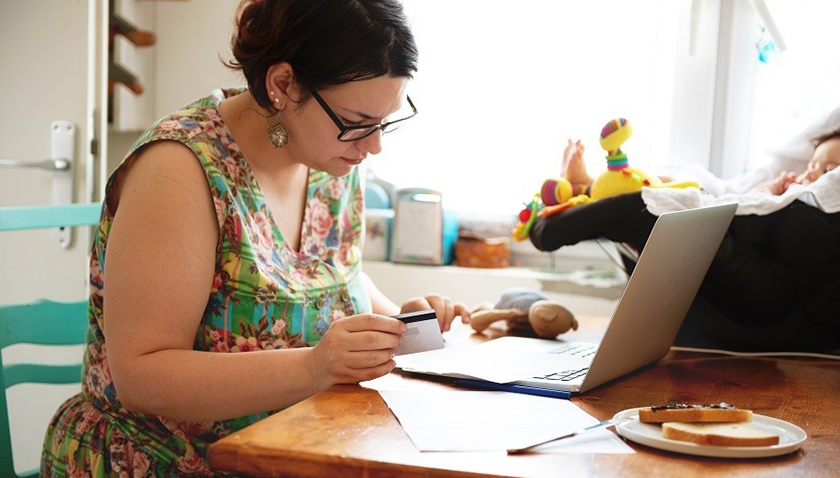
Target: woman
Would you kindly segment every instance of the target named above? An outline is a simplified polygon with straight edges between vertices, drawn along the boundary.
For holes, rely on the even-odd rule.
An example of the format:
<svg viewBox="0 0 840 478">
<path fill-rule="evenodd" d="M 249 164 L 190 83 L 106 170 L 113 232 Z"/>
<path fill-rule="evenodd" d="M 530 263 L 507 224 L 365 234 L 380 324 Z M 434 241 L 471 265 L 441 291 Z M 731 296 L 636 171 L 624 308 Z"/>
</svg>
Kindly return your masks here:
<svg viewBox="0 0 840 478">
<path fill-rule="evenodd" d="M 397 0 L 322 1 L 288 0 L 244 2 L 233 41 L 234 66 L 246 75 L 247 90 L 219 90 L 156 123 L 141 137 L 108 183 L 102 219 L 92 247 L 90 317 L 82 393 L 63 404 L 47 430 L 41 476 L 176 476 L 211 473 L 205 458 L 208 444 L 265 416 L 338 383 L 354 383 L 385 375 L 394 367 L 393 352 L 406 326 L 389 315 L 433 307 L 444 331 L 456 316 L 469 320 L 465 307 L 437 294 L 411 300 L 400 307 L 388 300 L 360 270 L 363 201 L 357 164 L 381 150 L 381 135 L 416 111 L 404 91 L 416 67 L 417 48 Z"/>
</svg>

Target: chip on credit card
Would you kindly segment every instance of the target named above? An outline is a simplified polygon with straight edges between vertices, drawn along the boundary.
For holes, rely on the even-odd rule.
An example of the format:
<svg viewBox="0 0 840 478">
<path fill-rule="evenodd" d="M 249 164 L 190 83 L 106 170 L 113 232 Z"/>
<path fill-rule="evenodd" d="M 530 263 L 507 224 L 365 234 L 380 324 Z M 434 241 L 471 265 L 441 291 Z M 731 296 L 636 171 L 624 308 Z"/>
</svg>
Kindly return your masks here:
<svg viewBox="0 0 840 478">
<path fill-rule="evenodd" d="M 403 355 L 444 348 L 444 342 L 436 315 L 435 311 L 430 309 L 397 315 L 393 317 L 403 322 L 407 325 L 407 330 L 402 335 L 402 342 L 395 351 L 395 355 Z"/>
</svg>

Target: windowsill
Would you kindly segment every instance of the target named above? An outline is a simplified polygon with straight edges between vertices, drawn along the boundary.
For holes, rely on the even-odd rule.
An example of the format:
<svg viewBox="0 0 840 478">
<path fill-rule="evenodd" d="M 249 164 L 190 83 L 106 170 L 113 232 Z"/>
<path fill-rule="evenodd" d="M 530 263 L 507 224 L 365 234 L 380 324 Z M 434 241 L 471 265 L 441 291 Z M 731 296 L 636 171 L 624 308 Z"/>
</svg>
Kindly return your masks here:
<svg viewBox="0 0 840 478">
<path fill-rule="evenodd" d="M 626 285 L 626 275 L 616 265 L 622 263 L 612 244 L 586 241 L 550 252 L 539 251 L 529 241 L 515 242 L 510 240 L 510 267 L 495 269 L 470 268 L 454 266 L 435 266 L 411 264 L 397 264 L 385 261 L 364 260 L 364 269 L 384 295 L 398 303 L 416 297 L 421 297 L 429 293 L 439 293 L 472 307 L 485 302 L 495 303 L 503 293 L 512 288 L 526 288 L 541 292 L 548 298 L 562 304 L 574 313 L 601 315 L 611 314 Z M 460 229 L 472 232 L 482 237 L 509 237 L 516 219 L 502 215 L 483 215 L 459 213 Z"/>
<path fill-rule="evenodd" d="M 481 304 L 493 305 L 506 291 L 515 288 L 525 288 L 540 292 L 549 299 L 559 303 L 575 314 L 606 316 L 612 314 L 626 284 L 624 273 L 616 269 L 612 271 L 596 270 L 551 270 L 514 267 L 495 269 L 468 268 L 455 266 L 432 266 L 373 261 L 364 261 L 363 268 L 384 295 L 399 304 L 413 297 L 422 297 L 430 293 L 440 293 L 466 305 L 472 309 Z"/>
<path fill-rule="evenodd" d="M 401 275 L 406 274 L 443 274 L 457 280 L 469 280 L 476 277 L 506 279 L 510 280 L 537 281 L 543 291 L 587 296 L 608 299 L 619 299 L 626 283 L 624 273 L 614 268 L 610 270 L 595 269 L 591 270 L 565 270 L 513 267 L 489 269 L 460 267 L 455 265 L 440 266 L 396 263 L 380 261 L 364 261 L 364 270 L 370 274 L 388 273 Z"/>
</svg>

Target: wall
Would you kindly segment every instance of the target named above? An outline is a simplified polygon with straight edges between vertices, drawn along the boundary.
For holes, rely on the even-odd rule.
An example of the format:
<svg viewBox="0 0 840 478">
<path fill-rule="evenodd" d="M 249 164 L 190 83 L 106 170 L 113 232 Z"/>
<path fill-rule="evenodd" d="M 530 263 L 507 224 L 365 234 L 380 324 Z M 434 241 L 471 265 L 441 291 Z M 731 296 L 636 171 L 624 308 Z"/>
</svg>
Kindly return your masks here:
<svg viewBox="0 0 840 478">
<path fill-rule="evenodd" d="M 608 278 L 602 271 L 594 271 L 590 274 L 581 271 L 562 274 L 541 272 L 533 270 L 516 268 L 500 269 L 476 269 L 447 266 L 442 267 L 398 264 L 384 262 L 366 261 L 363 269 L 383 293 L 398 304 L 408 299 L 432 293 L 439 293 L 472 307 L 486 301 L 495 302 L 506 289 L 517 287 L 531 288 L 540 291 L 550 298 L 559 302 L 577 315 L 612 315 L 625 283 L 623 275 L 615 274 Z"/>
<path fill-rule="evenodd" d="M 218 88 L 244 85 L 244 80 L 240 74 L 225 67 L 221 61 L 231 59 L 230 46 L 236 3 L 224 0 L 198 2 L 139 2 L 146 8 L 152 7 L 153 11 L 146 16 L 150 24 L 137 26 L 153 31 L 157 38 L 156 45 L 135 51 L 144 59 L 150 56 L 151 62 L 144 70 L 146 90 L 143 94 L 142 103 L 150 105 L 147 111 L 144 107 L 134 113 L 143 120 L 128 117 L 122 110 L 115 116 L 123 119 L 119 125 L 109 131 L 107 161 L 109 174 L 119 165 L 138 136 L 156 120 L 203 96 Z M 126 101 L 126 97 L 134 95 L 121 87 L 117 88 L 123 103 L 130 109 L 138 101 Z M 123 0 L 122 4 L 129 5 L 135 0 Z"/>
<path fill-rule="evenodd" d="M 155 30 L 158 38 L 155 54 L 155 115 L 160 117 L 220 87 L 235 86 L 244 84 L 238 73 L 227 69 L 220 60 L 230 60 L 230 41 L 234 25 L 234 11 L 238 3 L 227 0 L 203 0 L 199 2 L 157 2 Z"/>
<path fill-rule="evenodd" d="M 0 85 L 4 93 L 0 99 L 0 158 L 9 159 L 40 160 L 50 157 L 50 124 L 56 120 L 71 120 L 77 127 L 74 173 L 76 180 L 75 196 L 78 201 L 84 196 L 87 122 L 86 105 L 87 69 L 87 2 L 58 0 L 0 1 Z M 46 297 L 58 300 L 77 300 L 86 298 L 88 237 L 88 228 L 76 228 L 72 247 L 63 250 L 59 245 L 54 231 L 49 229 L 0 233 L 0 304 L 27 302 Z M 10 411 L 10 426 L 13 438 L 13 459 L 19 471 L 37 468 L 45 429 L 53 413 L 66 398 L 79 391 L 79 385 L 56 386 L 22 384 L 5 391 Z M 41 170 L 7 169 L 0 169 L 0 206 L 45 205 L 52 203 L 52 174 Z M 81 347 L 63 347 L 59 351 L 17 344 L 1 351 L 4 364 L 27 361 L 67 363 L 81 360 Z"/>
</svg>

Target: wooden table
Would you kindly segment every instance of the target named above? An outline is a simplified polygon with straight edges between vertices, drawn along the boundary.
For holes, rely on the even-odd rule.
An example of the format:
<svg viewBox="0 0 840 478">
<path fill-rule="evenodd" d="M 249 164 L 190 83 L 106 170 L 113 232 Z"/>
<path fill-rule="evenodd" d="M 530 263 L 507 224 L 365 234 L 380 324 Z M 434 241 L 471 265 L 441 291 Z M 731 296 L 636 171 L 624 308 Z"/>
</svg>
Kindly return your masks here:
<svg viewBox="0 0 840 478">
<path fill-rule="evenodd" d="M 507 456 L 501 453 L 440 453 L 418 452 L 376 390 L 353 385 L 336 386 L 213 444 L 208 455 L 213 469 L 263 476 L 314 477 L 425 477 L 513 476 L 517 477 L 646 476 L 778 476 L 791 477 L 840 476 L 840 362 L 824 359 L 796 358 L 747 358 L 671 351 L 662 361 L 571 399 L 575 404 L 601 421 L 624 409 L 674 401 L 698 403 L 724 401 L 799 425 L 809 436 L 799 451 L 782 457 L 743 460 L 704 458 L 666 452 L 628 442 L 638 453 L 631 455 L 541 455 Z M 581 330 L 564 335 L 563 339 L 596 341 L 606 327 L 606 319 L 583 316 Z M 505 334 L 503 330 L 493 328 L 488 335 L 471 334 L 468 327 L 458 326 L 446 335 L 448 342 L 483 341 Z M 397 374 L 404 380 L 421 380 L 404 374 Z M 428 387 L 451 386 L 430 381 Z"/>
</svg>

